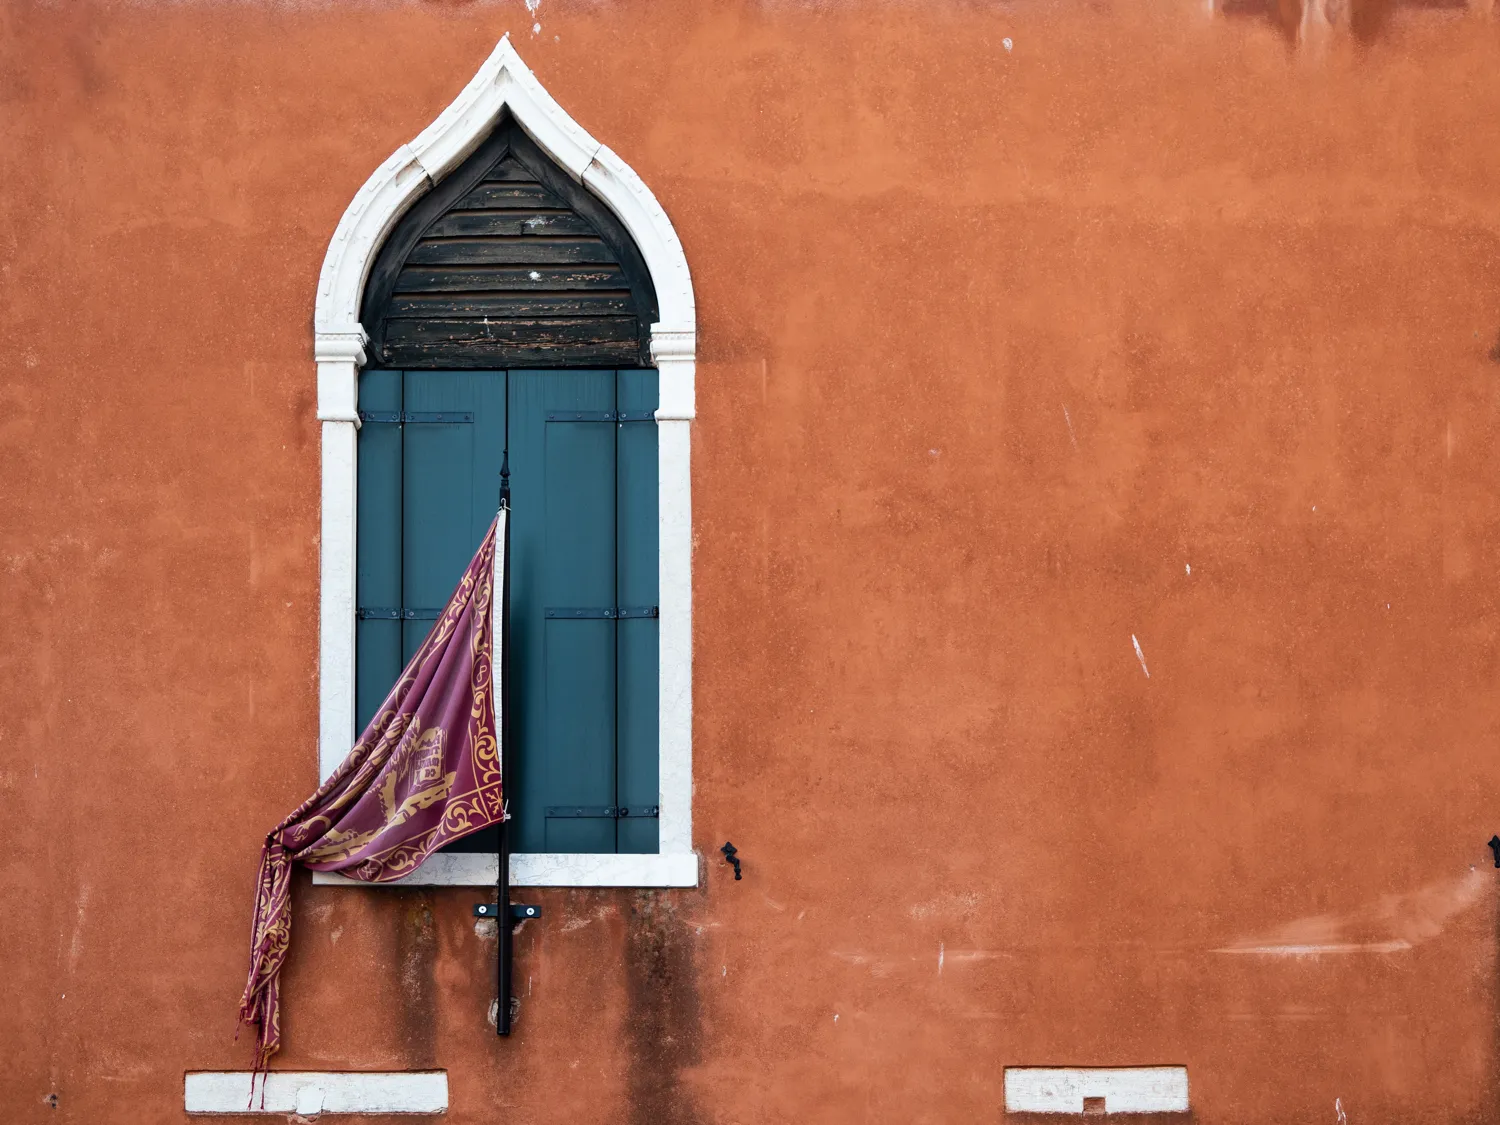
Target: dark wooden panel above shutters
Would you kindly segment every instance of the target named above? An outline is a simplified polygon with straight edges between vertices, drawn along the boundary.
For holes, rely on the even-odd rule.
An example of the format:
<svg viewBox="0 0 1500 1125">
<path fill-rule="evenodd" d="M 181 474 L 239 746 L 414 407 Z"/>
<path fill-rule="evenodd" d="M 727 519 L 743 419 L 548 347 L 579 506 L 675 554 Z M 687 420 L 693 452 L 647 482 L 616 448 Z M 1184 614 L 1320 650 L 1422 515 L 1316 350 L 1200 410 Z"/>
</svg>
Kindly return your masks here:
<svg viewBox="0 0 1500 1125">
<path fill-rule="evenodd" d="M 612 367 L 649 365 L 649 328 L 657 318 L 656 299 L 645 264 L 627 231 L 599 200 L 552 162 L 508 116 L 481 147 L 402 218 L 382 249 L 367 284 L 362 319 L 370 339 L 369 364 L 406 369 Z"/>
</svg>

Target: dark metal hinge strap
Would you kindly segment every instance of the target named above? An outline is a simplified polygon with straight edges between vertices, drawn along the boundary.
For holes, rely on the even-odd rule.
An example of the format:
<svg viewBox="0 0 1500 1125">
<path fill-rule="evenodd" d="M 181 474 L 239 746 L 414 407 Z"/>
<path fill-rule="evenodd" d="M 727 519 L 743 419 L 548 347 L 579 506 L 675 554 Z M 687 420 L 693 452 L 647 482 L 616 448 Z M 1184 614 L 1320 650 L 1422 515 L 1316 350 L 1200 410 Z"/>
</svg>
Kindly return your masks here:
<svg viewBox="0 0 1500 1125">
<path fill-rule="evenodd" d="M 636 818 L 659 818 L 659 806 L 647 805 L 635 806 L 549 806 L 545 808 L 545 815 L 549 818 L 598 818 L 613 819 Z"/>
<path fill-rule="evenodd" d="M 404 412 L 359 411 L 359 417 L 362 423 L 382 423 L 393 424 L 416 423 L 451 424 L 474 423 L 474 414 L 470 411 Z"/>
<path fill-rule="evenodd" d="M 361 620 L 436 620 L 441 612 L 437 609 L 377 608 L 362 607 L 356 610 L 356 617 Z"/>
<path fill-rule="evenodd" d="M 655 618 L 659 617 L 659 606 L 625 606 L 623 607 L 546 607 L 544 611 L 545 617 L 551 619 L 614 619 Z"/>
<path fill-rule="evenodd" d="M 549 412 L 545 419 L 550 422 L 616 422 L 620 423 L 639 422 L 655 422 L 655 410 L 649 411 L 573 411 Z"/>
</svg>

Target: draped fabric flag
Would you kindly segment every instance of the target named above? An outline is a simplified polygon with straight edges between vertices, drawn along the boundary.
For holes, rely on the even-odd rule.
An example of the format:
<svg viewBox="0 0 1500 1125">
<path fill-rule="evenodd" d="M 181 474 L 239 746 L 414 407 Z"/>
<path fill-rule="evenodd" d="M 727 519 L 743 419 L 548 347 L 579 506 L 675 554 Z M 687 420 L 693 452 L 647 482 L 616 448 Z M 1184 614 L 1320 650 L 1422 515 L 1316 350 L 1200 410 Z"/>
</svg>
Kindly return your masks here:
<svg viewBox="0 0 1500 1125">
<path fill-rule="evenodd" d="M 292 863 L 369 882 L 386 882 L 412 873 L 434 850 L 504 819 L 499 732 L 499 648 L 507 511 L 503 506 L 433 629 L 344 761 L 311 797 L 267 835 L 261 858 L 253 923 L 250 973 L 240 1007 L 240 1021 L 258 1027 L 257 1071 L 264 1069 L 280 1045 L 278 980 L 290 943 L 290 884 Z"/>
</svg>

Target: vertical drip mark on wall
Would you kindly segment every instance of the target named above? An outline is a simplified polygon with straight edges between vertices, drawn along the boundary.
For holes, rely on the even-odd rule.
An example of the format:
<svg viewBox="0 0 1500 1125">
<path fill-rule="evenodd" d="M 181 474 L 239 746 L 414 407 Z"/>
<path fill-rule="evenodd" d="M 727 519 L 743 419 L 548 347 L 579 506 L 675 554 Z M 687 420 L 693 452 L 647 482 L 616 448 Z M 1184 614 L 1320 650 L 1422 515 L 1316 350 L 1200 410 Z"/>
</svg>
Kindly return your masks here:
<svg viewBox="0 0 1500 1125">
<path fill-rule="evenodd" d="M 90 886 L 86 881 L 80 884 L 76 908 L 76 916 L 70 939 L 67 957 L 67 969 L 70 974 L 77 966 L 83 950 L 83 934 L 86 913 L 90 896 Z"/>
<path fill-rule="evenodd" d="M 1068 409 L 1064 403 L 1063 411 L 1071 443 L 1076 452 L 1078 449 L 1078 445 Z"/>
<path fill-rule="evenodd" d="M 678 902 L 654 897 L 654 892 L 644 891 L 634 895 L 628 917 L 625 965 L 628 1003 L 626 1022 L 630 1058 L 627 1120 L 634 1125 L 703 1125 L 691 1088 L 683 1073 L 701 1062 L 701 1018 L 696 974 L 694 942 L 680 915 Z"/>
<path fill-rule="evenodd" d="M 397 994 L 398 1011 L 391 1013 L 399 1029 L 406 1056 L 406 1069 L 418 1070 L 433 1069 L 437 1055 L 436 1042 L 437 1028 L 431 1014 L 436 1010 L 438 941 L 432 905 L 432 891 L 402 891 L 402 908 L 395 920 L 395 958 L 400 966 L 399 990 Z"/>
<path fill-rule="evenodd" d="M 1135 653 L 1139 661 L 1146 678 L 1150 677 L 1149 671 L 1140 643 L 1133 633 L 1131 638 Z"/>
</svg>

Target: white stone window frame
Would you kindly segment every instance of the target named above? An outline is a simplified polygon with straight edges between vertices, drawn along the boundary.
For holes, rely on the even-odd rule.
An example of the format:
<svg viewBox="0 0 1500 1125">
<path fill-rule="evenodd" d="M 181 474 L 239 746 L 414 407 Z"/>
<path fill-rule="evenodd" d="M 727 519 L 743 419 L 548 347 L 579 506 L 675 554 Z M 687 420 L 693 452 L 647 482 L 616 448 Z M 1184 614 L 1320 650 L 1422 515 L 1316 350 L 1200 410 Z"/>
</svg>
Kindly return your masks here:
<svg viewBox="0 0 1500 1125">
<path fill-rule="evenodd" d="M 692 730 L 690 425 L 695 413 L 695 308 L 688 264 L 674 228 L 651 191 L 615 153 L 594 139 L 562 110 L 521 60 L 506 35 L 454 102 L 411 142 L 398 148 L 368 179 L 343 214 L 326 255 L 318 284 L 314 325 L 322 456 L 320 596 L 319 775 L 327 777 L 354 745 L 358 374 L 366 359 L 359 311 L 368 274 L 386 237 L 408 209 L 488 138 L 505 108 L 542 150 L 615 213 L 635 241 L 650 272 L 657 296 L 659 320 L 651 326 L 651 357 L 659 373 L 659 716 L 659 852 L 654 854 L 521 853 L 511 855 L 511 882 L 518 886 L 695 887 L 699 871 L 691 836 Z M 379 886 L 494 885 L 499 874 L 495 854 L 441 852 L 405 879 Z M 370 886 L 335 874 L 314 873 L 315 883 Z"/>
</svg>

